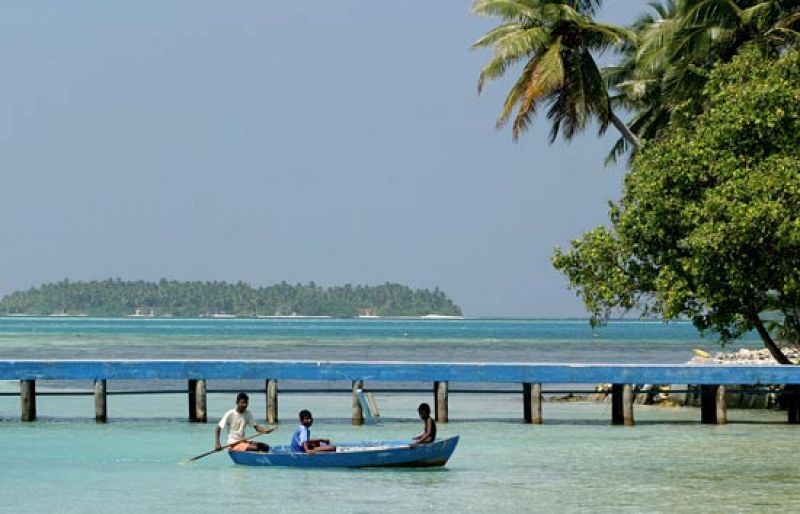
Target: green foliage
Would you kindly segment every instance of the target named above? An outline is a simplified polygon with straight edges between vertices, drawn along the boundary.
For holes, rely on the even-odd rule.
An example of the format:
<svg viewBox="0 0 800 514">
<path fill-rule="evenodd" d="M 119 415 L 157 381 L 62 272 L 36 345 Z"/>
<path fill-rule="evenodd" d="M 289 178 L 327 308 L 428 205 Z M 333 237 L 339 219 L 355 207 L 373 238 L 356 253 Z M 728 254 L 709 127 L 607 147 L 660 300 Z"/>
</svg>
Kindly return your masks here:
<svg viewBox="0 0 800 514">
<path fill-rule="evenodd" d="M 701 115 L 685 114 L 685 123 L 671 125 L 659 140 L 646 144 L 632 162 L 620 204 L 611 206 L 610 228 L 597 228 L 573 243 L 568 251 L 557 249 L 552 263 L 568 277 L 597 322 L 605 319 L 616 309 L 629 310 L 637 306 L 668 319 L 689 316 L 700 330 L 711 329 L 720 333 L 724 342 L 754 328 L 759 329 L 765 315 L 779 313 L 790 333 L 800 305 L 800 128 L 800 51 L 790 50 L 778 59 L 753 46 L 729 63 L 715 67 L 697 103 L 706 107 Z"/>
<path fill-rule="evenodd" d="M 693 107 L 693 115 L 701 113 L 706 107 L 695 102 L 708 78 L 708 71 L 718 62 L 728 62 L 746 45 L 758 45 L 765 51 L 777 54 L 799 43 L 800 5 L 796 0 L 662 0 L 650 4 L 652 11 L 641 16 L 632 26 L 635 36 L 629 44 L 622 46 L 622 62 L 603 70 L 610 88 L 613 106 L 623 107 L 634 114 L 628 126 L 640 139 L 651 140 L 657 137 L 660 131 L 669 125 L 676 111 Z M 621 138 L 614 146 L 608 160 L 614 160 L 629 149 L 627 141 Z"/>
<path fill-rule="evenodd" d="M 11 294 L 0 300 L 0 312 L 44 315 L 64 312 L 103 316 L 119 316 L 132 314 L 138 309 L 145 314 L 166 315 L 193 317 L 200 315 L 223 313 L 245 316 L 259 315 L 325 315 L 341 317 L 355 316 L 364 311 L 387 316 L 414 316 L 430 314 L 461 315 L 461 310 L 441 290 L 413 290 L 403 285 L 387 283 L 379 286 L 346 286 L 323 288 L 313 283 L 292 285 L 283 282 L 272 286 L 255 288 L 241 281 L 234 284 L 223 282 L 183 282 L 162 280 L 157 283 L 141 281 L 123 281 L 119 279 L 109 279 L 104 281 L 72 282 L 66 280 Z"/>
<path fill-rule="evenodd" d="M 479 74 L 479 93 L 486 82 L 503 76 L 516 66 L 522 66 L 521 73 L 509 91 L 497 123 L 499 127 L 511 121 L 514 140 L 528 129 L 536 114 L 546 108 L 551 127 L 551 142 L 561 133 L 567 141 L 586 127 L 589 120 L 597 121 L 601 134 L 612 123 L 622 134 L 607 158 L 609 162 L 640 146 L 642 140 L 653 140 L 670 124 L 676 111 L 694 107 L 693 116 L 701 113 L 705 107 L 695 102 L 708 78 L 708 71 L 718 62 L 729 62 L 744 45 L 755 44 L 775 54 L 796 46 L 800 40 L 800 3 L 796 0 L 656 0 L 648 4 L 650 8 L 627 29 L 599 23 L 594 19 L 601 2 L 596 0 L 477 0 L 472 5 L 473 14 L 500 19 L 500 24 L 477 41 L 472 48 L 492 48 L 493 56 Z M 619 62 L 599 69 L 595 56 L 610 48 L 620 53 Z M 614 112 L 630 112 L 632 116 L 626 125 Z"/>
</svg>

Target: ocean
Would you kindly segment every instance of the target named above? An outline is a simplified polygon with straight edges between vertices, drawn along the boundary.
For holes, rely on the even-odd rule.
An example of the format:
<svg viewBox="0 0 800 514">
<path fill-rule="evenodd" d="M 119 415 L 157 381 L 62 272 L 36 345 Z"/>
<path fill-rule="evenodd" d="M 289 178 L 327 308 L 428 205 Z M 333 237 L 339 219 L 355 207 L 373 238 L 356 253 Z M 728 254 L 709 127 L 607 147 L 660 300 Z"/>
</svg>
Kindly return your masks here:
<svg viewBox="0 0 800 514">
<path fill-rule="evenodd" d="M 270 359 L 445 361 L 460 362 L 560 362 L 681 363 L 692 357 L 692 348 L 701 348 L 711 352 L 720 351 L 717 339 L 711 334 L 701 337 L 693 326 L 688 322 L 619 321 L 592 330 L 586 320 L 547 320 L 483 319 L 442 320 L 401 319 L 232 319 L 6 317 L 0 319 L 0 359 L 160 358 L 179 359 L 255 358 Z M 761 347 L 757 336 L 751 336 L 735 346 Z"/>
<path fill-rule="evenodd" d="M 450 423 L 439 425 L 440 436 L 461 435 L 460 445 L 445 469 L 407 470 L 310 470 L 237 467 L 221 452 L 184 467 L 178 463 L 213 447 L 213 425 L 186 422 L 186 395 L 109 396 L 109 424 L 94 424 L 92 396 L 38 398 L 39 422 L 20 423 L 18 397 L 0 396 L 0 512 L 82 512 L 111 509 L 116 512 L 215 512 L 231 509 L 241 512 L 614 512 L 784 512 L 800 510 L 797 454 L 800 449 L 799 427 L 785 424 L 785 412 L 730 410 L 728 426 L 699 425 L 699 409 L 635 406 L 636 427 L 611 426 L 608 404 L 545 402 L 541 427 L 521 423 L 522 395 L 453 394 L 450 398 Z M 591 330 L 585 320 L 239 319 L 122 319 L 0 317 L 0 359 L 53 358 L 213 358 L 533 362 L 674 363 L 688 361 L 694 348 L 720 351 L 714 337 L 701 338 L 690 324 L 626 321 Z M 415 405 L 431 399 L 429 394 L 376 394 L 382 417 L 378 425 L 350 426 L 350 395 L 303 393 L 281 395 L 278 429 L 262 439 L 275 445 L 289 442 L 299 408 L 310 408 L 315 414 L 314 435 L 341 441 L 408 438 L 422 431 Z M 233 393 L 209 394 L 209 420 L 217 420 L 235 402 Z M 263 394 L 253 394 L 250 409 L 262 421 L 265 409 Z M 37 390 L 84 387 L 78 384 L 37 383 Z M 761 347 L 754 336 L 735 346 Z M 109 390 L 132 388 L 138 384 L 109 384 Z M 2 391 L 18 390 L 17 383 L 5 382 Z M 248 384 L 231 383 L 218 388 L 246 388 Z"/>
</svg>

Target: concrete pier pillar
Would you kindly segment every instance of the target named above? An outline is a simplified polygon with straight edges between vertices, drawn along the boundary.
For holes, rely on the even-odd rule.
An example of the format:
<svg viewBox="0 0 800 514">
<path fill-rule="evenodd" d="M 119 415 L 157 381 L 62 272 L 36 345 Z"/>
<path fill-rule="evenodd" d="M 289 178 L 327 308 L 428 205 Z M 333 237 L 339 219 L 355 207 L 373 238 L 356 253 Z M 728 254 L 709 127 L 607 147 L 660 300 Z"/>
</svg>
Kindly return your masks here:
<svg viewBox="0 0 800 514">
<path fill-rule="evenodd" d="M 622 401 L 623 405 L 623 422 L 624 426 L 634 426 L 634 417 L 633 413 L 635 397 L 633 390 L 633 386 L 630 384 L 625 384 L 623 387 Z"/>
<path fill-rule="evenodd" d="M 195 394 L 195 417 L 194 421 L 204 423 L 207 421 L 207 384 L 205 379 L 199 379 L 196 381 Z"/>
<path fill-rule="evenodd" d="M 633 388 L 631 384 L 612 384 L 611 394 L 612 398 L 612 424 L 618 425 L 633 426 L 634 424 L 633 408 L 635 397 L 633 392 Z"/>
<path fill-rule="evenodd" d="M 358 390 L 363 389 L 363 380 L 354 380 L 352 383 L 352 425 L 364 425 L 364 416 L 360 401 L 357 394 Z"/>
<path fill-rule="evenodd" d="M 524 419 L 526 423 L 535 424 L 542 424 L 542 387 L 540 383 L 523 383 L 523 399 Z"/>
<path fill-rule="evenodd" d="M 35 421 L 37 416 L 36 405 L 35 384 L 35 380 L 20 380 L 21 420 L 27 422 Z"/>
<path fill-rule="evenodd" d="M 268 424 L 274 424 L 278 423 L 278 381 L 275 379 L 270 379 L 266 381 L 266 420 Z"/>
<path fill-rule="evenodd" d="M 727 424 L 727 414 L 726 391 L 726 385 L 718 385 L 716 388 L 716 392 L 715 396 L 716 402 L 716 424 Z"/>
<path fill-rule="evenodd" d="M 197 379 L 189 379 L 187 385 L 188 401 L 188 405 L 189 421 L 193 422 L 197 421 L 196 416 L 196 395 Z"/>
<path fill-rule="evenodd" d="M 725 385 L 700 385 L 701 405 L 701 423 L 706 424 L 725 424 L 727 421 L 727 411 L 725 397 Z"/>
<path fill-rule="evenodd" d="M 800 386 L 796 385 L 786 385 L 784 388 L 785 397 L 783 402 L 787 409 L 787 421 L 791 424 L 800 424 Z"/>
<path fill-rule="evenodd" d="M 444 381 L 434 381 L 434 413 L 436 422 L 441 423 L 447 423 L 449 415 L 448 410 L 448 382 Z"/>
<path fill-rule="evenodd" d="M 94 384 L 95 421 L 98 423 L 103 423 L 107 422 L 107 383 L 105 379 L 95 379 Z"/>
</svg>

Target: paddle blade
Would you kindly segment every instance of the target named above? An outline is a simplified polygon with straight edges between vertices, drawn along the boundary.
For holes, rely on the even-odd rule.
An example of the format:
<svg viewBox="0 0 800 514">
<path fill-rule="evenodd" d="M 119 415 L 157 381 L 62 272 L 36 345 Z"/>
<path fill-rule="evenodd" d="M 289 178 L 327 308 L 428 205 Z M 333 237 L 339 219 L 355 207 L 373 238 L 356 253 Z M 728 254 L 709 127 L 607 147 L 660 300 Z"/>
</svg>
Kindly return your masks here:
<svg viewBox="0 0 800 514">
<path fill-rule="evenodd" d="M 221 448 L 212 450 L 196 456 L 190 458 L 178 464 L 185 465 L 217 452 L 227 449 L 229 449 L 240 442 L 246 441 L 250 441 L 264 434 L 262 433 L 257 433 L 256 435 L 246 438 L 242 439 L 234 443 L 229 444 Z M 274 429 L 268 431 L 268 433 L 274 430 Z"/>
<path fill-rule="evenodd" d="M 224 447 L 220 449 L 215 449 L 205 453 L 192 457 L 181 462 L 180 465 L 185 465 L 195 461 L 212 454 L 221 451 L 228 447 Z"/>
</svg>

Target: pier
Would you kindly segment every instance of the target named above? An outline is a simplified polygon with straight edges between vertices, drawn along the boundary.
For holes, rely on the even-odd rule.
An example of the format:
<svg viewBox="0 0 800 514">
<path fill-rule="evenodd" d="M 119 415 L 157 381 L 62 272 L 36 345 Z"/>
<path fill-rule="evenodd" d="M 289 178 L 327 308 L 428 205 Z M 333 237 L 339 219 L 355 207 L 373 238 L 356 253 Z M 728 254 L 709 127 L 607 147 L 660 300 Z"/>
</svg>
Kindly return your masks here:
<svg viewBox="0 0 800 514">
<path fill-rule="evenodd" d="M 522 420 L 532 424 L 542 424 L 542 398 L 547 392 L 543 384 L 611 384 L 611 423 L 629 426 L 634 425 L 634 405 L 638 384 L 684 384 L 699 385 L 701 389 L 701 423 L 722 424 L 727 422 L 725 399 L 726 386 L 786 384 L 788 422 L 800 422 L 800 403 L 797 397 L 800 384 L 800 366 L 688 365 L 485 363 L 456 363 L 323 361 L 244 360 L 0 360 L 0 380 L 20 380 L 20 417 L 21 421 L 34 421 L 36 417 L 36 380 L 93 380 L 95 401 L 95 418 L 99 423 L 107 420 L 108 381 L 186 380 L 189 420 L 207 422 L 207 380 L 263 380 L 266 399 L 266 419 L 270 424 L 278 421 L 278 399 L 280 381 L 346 381 L 352 383 L 352 424 L 362 424 L 364 420 L 363 406 L 358 399 L 358 392 L 373 383 L 410 382 L 430 383 L 434 414 L 438 422 L 448 422 L 448 397 L 450 393 L 479 391 L 457 391 L 449 388 L 450 382 L 484 384 L 514 384 L 523 399 Z M 148 394 L 154 391 L 133 391 L 124 394 Z M 396 392 L 419 392 L 419 390 L 392 389 Z M 342 391 L 324 390 L 307 393 Z"/>
</svg>

